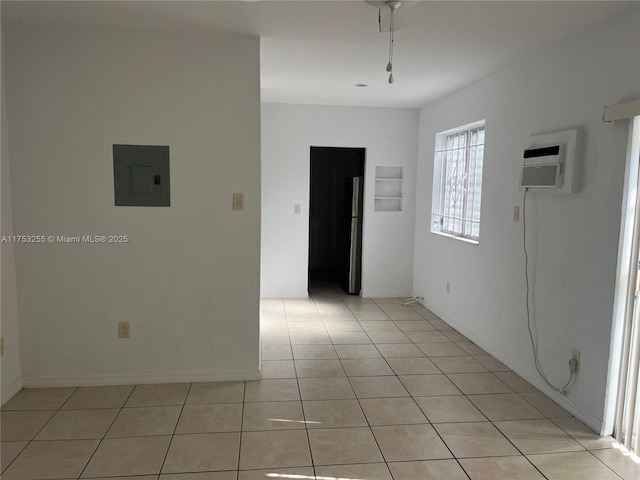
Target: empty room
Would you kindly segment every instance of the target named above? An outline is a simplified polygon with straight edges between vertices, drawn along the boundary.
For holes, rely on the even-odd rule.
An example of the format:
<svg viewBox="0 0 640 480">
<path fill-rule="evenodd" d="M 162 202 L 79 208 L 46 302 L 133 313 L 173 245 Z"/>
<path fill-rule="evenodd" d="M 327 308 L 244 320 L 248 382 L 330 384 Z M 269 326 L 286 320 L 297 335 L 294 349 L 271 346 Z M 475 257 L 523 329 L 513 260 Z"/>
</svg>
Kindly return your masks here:
<svg viewBox="0 0 640 480">
<path fill-rule="evenodd" d="M 640 478 L 640 310 L 636 308 L 640 241 L 640 6 L 637 1 L 38 1 L 1 1 L 2 118 L 1 165 L 1 473 L 3 480 L 307 480 L 635 480 Z"/>
</svg>

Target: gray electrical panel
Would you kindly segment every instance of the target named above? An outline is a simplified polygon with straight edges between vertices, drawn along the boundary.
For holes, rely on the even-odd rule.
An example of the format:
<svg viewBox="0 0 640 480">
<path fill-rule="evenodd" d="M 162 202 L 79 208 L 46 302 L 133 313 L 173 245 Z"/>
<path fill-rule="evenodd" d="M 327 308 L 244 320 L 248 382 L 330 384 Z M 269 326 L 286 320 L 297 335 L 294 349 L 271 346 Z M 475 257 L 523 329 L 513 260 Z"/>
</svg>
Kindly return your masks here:
<svg viewBox="0 0 640 480">
<path fill-rule="evenodd" d="M 169 146 L 121 145 L 113 144 L 115 206 L 170 206 L 169 148 Z"/>
</svg>

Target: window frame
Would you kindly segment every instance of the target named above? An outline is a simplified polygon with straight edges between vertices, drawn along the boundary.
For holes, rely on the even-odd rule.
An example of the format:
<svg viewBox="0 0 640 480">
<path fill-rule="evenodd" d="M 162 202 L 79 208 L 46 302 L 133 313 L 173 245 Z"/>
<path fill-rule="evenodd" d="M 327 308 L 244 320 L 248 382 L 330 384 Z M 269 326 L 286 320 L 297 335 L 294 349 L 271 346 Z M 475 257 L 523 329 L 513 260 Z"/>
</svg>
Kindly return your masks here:
<svg viewBox="0 0 640 480">
<path fill-rule="evenodd" d="M 432 200 L 432 213 L 431 233 L 452 238 L 473 244 L 479 244 L 482 197 L 482 181 L 484 169 L 484 152 L 486 144 L 486 122 L 484 119 L 437 133 L 435 137 L 435 143 Z M 462 199 L 456 202 L 461 210 L 458 216 L 445 215 L 447 184 L 446 168 L 449 161 L 460 161 L 449 158 L 455 150 L 464 154 L 464 173 L 456 175 L 457 183 L 461 183 Z M 468 211 L 467 198 L 471 191 L 480 196 L 477 211 L 477 220 L 467 218 Z M 454 144 L 453 148 L 447 148 L 448 138 L 465 135 L 465 143 L 464 147 Z M 481 130 L 484 132 L 484 141 L 472 144 L 472 132 Z M 454 222 L 459 222 L 460 228 L 456 230 L 455 225 L 451 228 L 445 229 L 443 222 L 445 217 L 449 217 Z M 472 169 L 470 153 L 476 147 L 476 153 L 473 176 L 469 174 Z M 481 163 L 479 172 L 477 166 L 478 159 L 477 153 L 480 146 L 482 153 Z M 473 235 L 474 225 L 477 225 L 477 235 Z M 473 178 L 474 184 L 470 187 L 470 183 Z"/>
</svg>

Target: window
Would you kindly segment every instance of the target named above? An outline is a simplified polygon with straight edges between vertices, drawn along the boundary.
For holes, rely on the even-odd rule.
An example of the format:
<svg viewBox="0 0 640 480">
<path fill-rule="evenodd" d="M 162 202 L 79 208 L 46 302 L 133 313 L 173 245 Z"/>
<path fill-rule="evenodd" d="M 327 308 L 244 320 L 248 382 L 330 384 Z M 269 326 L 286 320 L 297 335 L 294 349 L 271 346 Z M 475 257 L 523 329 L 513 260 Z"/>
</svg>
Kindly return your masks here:
<svg viewBox="0 0 640 480">
<path fill-rule="evenodd" d="M 485 134 L 484 121 L 475 123 L 437 134 L 434 165 L 432 216 L 432 226 L 431 231 L 469 240 L 475 243 L 479 241 L 482 175 Z"/>
</svg>

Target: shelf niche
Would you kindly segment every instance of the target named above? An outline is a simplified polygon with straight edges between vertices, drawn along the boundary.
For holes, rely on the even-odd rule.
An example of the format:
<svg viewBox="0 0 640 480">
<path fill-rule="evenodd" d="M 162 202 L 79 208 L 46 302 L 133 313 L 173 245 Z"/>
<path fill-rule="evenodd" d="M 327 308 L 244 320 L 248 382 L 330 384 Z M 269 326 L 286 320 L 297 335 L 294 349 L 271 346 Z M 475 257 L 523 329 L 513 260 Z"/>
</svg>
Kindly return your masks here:
<svg viewBox="0 0 640 480">
<path fill-rule="evenodd" d="M 403 167 L 376 166 L 374 206 L 374 211 L 402 211 L 402 193 Z"/>
</svg>

